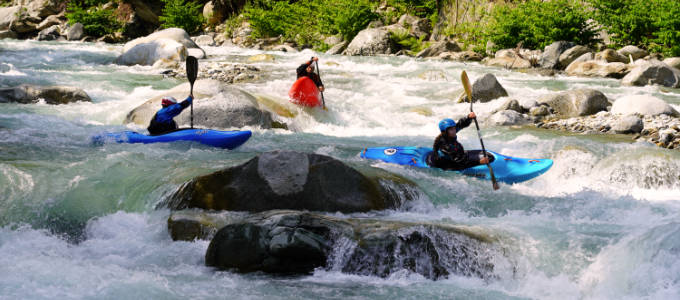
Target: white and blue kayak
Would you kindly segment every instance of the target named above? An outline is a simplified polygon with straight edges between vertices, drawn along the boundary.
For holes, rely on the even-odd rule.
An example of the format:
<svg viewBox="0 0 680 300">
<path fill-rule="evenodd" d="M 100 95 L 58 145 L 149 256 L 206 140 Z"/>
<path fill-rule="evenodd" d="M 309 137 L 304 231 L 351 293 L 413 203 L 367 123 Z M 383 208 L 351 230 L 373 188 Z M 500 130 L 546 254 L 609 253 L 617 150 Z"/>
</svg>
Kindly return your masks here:
<svg viewBox="0 0 680 300">
<path fill-rule="evenodd" d="M 181 141 L 189 141 L 196 142 L 211 146 L 230 149 L 233 149 L 245 143 L 252 135 L 252 131 L 223 131 L 207 129 L 182 129 L 159 135 L 147 135 L 132 131 L 127 131 L 101 134 L 92 137 L 93 144 L 102 144 L 107 142 L 126 143 L 157 143 Z"/>
<path fill-rule="evenodd" d="M 490 164 L 498 181 L 511 184 L 526 181 L 536 177 L 548 171 L 553 164 L 552 159 L 532 159 L 511 157 L 491 151 L 487 151 L 490 155 Z M 427 158 L 432 152 L 432 148 L 422 147 L 378 147 L 374 148 L 366 148 L 361 153 L 361 158 L 380 160 L 389 163 L 419 167 L 424 168 L 434 168 L 427 164 Z M 489 180 L 491 179 L 488 167 L 485 164 L 476 166 L 453 172 L 457 172 L 467 175 Z M 467 153 L 474 153 L 481 154 L 481 150 L 472 150 Z"/>
</svg>

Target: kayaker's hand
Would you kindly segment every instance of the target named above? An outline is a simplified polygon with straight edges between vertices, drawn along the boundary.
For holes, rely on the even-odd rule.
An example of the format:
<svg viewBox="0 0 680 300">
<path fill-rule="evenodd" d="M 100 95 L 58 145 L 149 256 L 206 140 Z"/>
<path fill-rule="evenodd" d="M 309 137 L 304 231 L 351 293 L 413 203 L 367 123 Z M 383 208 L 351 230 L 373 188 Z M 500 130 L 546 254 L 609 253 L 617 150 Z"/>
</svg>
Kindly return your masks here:
<svg viewBox="0 0 680 300">
<path fill-rule="evenodd" d="M 318 61 L 318 57 L 312 57 L 312 61 Z"/>
<path fill-rule="evenodd" d="M 482 157 L 480 160 L 480 164 L 488 164 L 489 162 L 489 161 L 487 157 Z"/>
<path fill-rule="evenodd" d="M 470 112 L 468 116 L 468 118 L 473 119 L 477 118 L 476 117 L 476 114 L 474 112 Z"/>
<path fill-rule="evenodd" d="M 321 92 L 324 92 L 325 88 L 324 90 L 324 86 L 320 86 L 319 89 Z"/>
</svg>

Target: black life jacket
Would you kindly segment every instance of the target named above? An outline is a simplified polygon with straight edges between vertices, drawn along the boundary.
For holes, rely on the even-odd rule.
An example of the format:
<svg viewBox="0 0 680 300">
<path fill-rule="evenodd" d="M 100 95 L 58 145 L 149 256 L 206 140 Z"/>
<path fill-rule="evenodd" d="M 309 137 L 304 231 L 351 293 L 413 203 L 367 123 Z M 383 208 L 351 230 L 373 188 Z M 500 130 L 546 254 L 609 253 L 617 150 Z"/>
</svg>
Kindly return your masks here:
<svg viewBox="0 0 680 300">
<path fill-rule="evenodd" d="M 152 119 L 147 129 L 151 135 L 158 135 L 177 130 L 179 128 L 174 120 L 172 120 L 169 122 L 162 123 L 157 121 L 156 119 L 157 115 L 157 112 Z"/>
</svg>

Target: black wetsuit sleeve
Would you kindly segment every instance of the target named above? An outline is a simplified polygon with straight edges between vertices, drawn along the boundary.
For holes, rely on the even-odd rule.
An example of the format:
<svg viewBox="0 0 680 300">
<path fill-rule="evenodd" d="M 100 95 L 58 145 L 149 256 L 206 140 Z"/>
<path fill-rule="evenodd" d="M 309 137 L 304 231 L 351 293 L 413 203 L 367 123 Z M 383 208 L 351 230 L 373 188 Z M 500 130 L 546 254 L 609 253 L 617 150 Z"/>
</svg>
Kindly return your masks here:
<svg viewBox="0 0 680 300">
<path fill-rule="evenodd" d="M 471 124 L 472 120 L 466 116 L 460 119 L 459 120 L 456 124 L 456 130 L 457 132 L 467 127 Z"/>
<path fill-rule="evenodd" d="M 439 159 L 439 151 L 441 147 L 442 142 L 441 139 L 441 135 L 440 135 L 436 137 L 434 142 L 433 145 L 433 151 L 432 158 L 435 159 Z"/>
<path fill-rule="evenodd" d="M 314 82 L 315 83 L 317 87 L 319 87 L 323 86 L 323 82 L 322 84 L 320 77 L 315 73 L 311 73 L 309 76 Z"/>
<path fill-rule="evenodd" d="M 180 103 L 179 103 L 182 108 L 182 110 L 186 108 L 191 105 L 193 99 L 191 97 L 187 97 L 185 100 Z"/>
</svg>

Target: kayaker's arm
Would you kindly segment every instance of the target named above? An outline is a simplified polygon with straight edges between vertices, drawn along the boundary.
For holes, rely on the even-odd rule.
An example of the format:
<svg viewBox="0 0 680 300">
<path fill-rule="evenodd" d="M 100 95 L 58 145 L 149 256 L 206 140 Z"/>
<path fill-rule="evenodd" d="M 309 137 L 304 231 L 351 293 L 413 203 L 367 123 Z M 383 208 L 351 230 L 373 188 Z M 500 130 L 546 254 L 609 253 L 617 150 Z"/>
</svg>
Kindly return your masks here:
<svg viewBox="0 0 680 300">
<path fill-rule="evenodd" d="M 180 114 L 183 110 L 191 105 L 193 98 L 190 96 L 185 99 L 185 100 L 180 103 L 179 103 L 169 106 L 163 110 L 162 111 L 164 121 L 166 119 L 171 119 Z"/>
<path fill-rule="evenodd" d="M 460 119 L 459 120 L 456 124 L 456 130 L 457 132 L 469 126 L 474 118 L 477 116 L 473 115 L 475 113 L 469 113 L 471 114 L 467 116 Z M 472 114 L 472 118 L 471 116 Z"/>
</svg>

